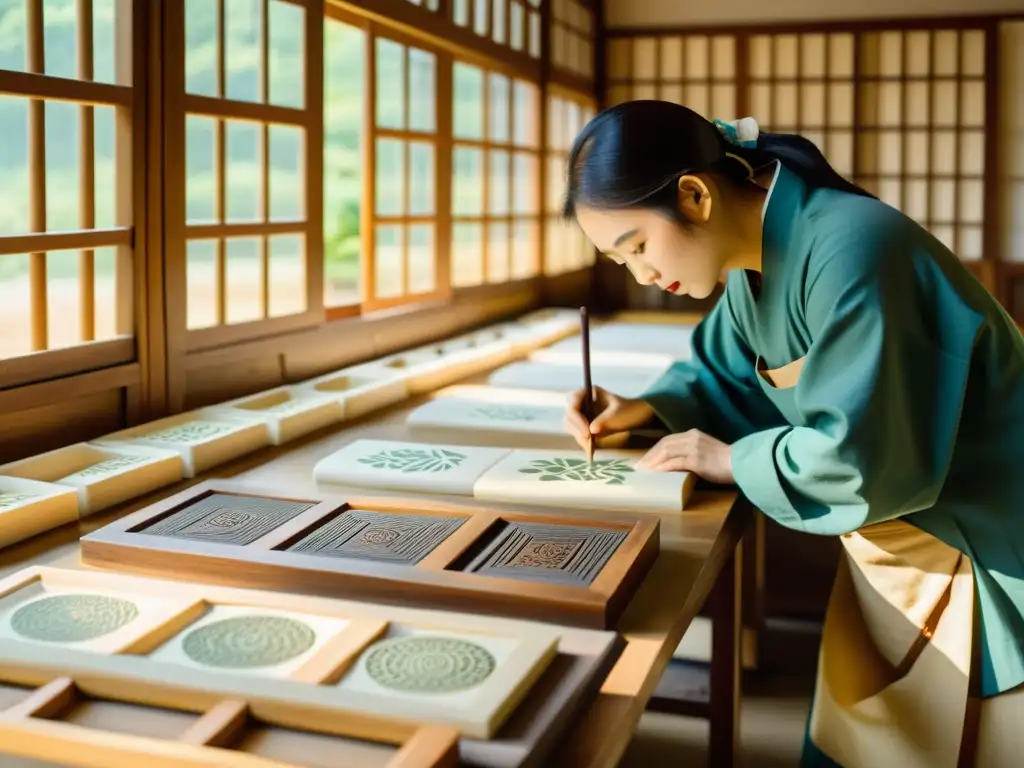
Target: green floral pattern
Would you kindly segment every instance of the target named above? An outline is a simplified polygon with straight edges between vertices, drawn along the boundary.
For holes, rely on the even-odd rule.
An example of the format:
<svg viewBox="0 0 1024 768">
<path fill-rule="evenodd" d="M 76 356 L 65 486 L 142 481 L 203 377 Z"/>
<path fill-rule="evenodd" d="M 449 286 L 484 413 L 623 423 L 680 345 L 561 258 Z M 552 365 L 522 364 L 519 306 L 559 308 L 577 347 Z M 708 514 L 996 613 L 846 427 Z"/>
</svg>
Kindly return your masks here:
<svg viewBox="0 0 1024 768">
<path fill-rule="evenodd" d="M 497 405 L 487 405 L 476 408 L 472 411 L 471 416 L 498 421 L 518 421 L 529 422 L 534 421 L 538 418 L 538 413 L 537 409 L 526 407 L 507 406 Z"/>
<path fill-rule="evenodd" d="M 464 454 L 444 449 L 418 448 L 384 449 L 374 454 L 358 459 L 359 463 L 366 464 L 375 469 L 384 469 L 400 471 L 406 473 L 433 473 L 442 472 L 457 467 L 468 457 Z"/>
<path fill-rule="evenodd" d="M 84 478 L 95 477 L 105 475 L 144 463 L 147 458 L 136 456 L 122 455 L 115 458 L 104 460 L 86 467 L 62 479 L 66 480 L 70 478 Z"/>
<path fill-rule="evenodd" d="M 5 509 L 15 507 L 33 499 L 40 498 L 39 494 L 16 492 L 0 491 L 0 509 Z"/>
<path fill-rule="evenodd" d="M 182 444 L 193 444 L 200 443 L 231 431 L 233 426 L 225 423 L 200 421 L 189 421 L 181 424 L 143 435 L 147 440 L 159 443 Z"/>
<path fill-rule="evenodd" d="M 625 459 L 600 460 L 589 462 L 585 459 L 567 458 L 539 459 L 533 461 L 526 467 L 519 469 L 520 474 L 537 474 L 540 481 L 559 481 L 596 482 L 608 485 L 623 485 L 627 475 L 636 471 Z"/>
</svg>

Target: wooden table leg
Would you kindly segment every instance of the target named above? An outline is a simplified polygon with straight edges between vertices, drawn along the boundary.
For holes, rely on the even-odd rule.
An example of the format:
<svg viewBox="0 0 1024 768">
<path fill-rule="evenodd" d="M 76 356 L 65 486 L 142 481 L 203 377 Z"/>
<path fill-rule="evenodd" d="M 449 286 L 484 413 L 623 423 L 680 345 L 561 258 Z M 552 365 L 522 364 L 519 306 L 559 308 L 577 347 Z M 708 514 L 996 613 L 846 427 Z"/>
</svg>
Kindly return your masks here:
<svg viewBox="0 0 1024 768">
<path fill-rule="evenodd" d="M 731 555 L 719 575 L 710 597 L 712 618 L 712 656 L 710 674 L 710 693 L 709 708 L 710 730 L 708 764 L 714 768 L 727 768 L 736 762 L 739 746 L 739 722 L 741 699 L 741 648 L 742 608 L 741 592 L 743 555 L 741 543 Z"/>
<path fill-rule="evenodd" d="M 742 625 L 742 670 L 756 670 L 758 666 L 761 634 L 764 627 L 765 605 L 765 516 L 755 511 L 751 526 L 743 541 L 742 591 L 743 620 Z"/>
</svg>

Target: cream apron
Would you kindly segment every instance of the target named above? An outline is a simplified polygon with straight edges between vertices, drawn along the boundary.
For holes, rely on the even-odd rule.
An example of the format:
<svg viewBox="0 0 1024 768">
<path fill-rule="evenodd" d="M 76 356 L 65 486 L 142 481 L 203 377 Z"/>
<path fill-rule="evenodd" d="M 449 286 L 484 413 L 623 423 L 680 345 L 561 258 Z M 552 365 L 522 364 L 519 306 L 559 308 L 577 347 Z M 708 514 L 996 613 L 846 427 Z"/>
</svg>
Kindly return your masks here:
<svg viewBox="0 0 1024 768">
<path fill-rule="evenodd" d="M 974 622 L 974 581 L 969 558 L 909 523 L 897 520 L 869 526 L 842 537 L 844 552 L 826 614 L 809 733 L 812 743 L 842 768 L 1011 768 L 1024 765 L 1024 693 L 1019 689 L 981 701 L 970 690 L 973 660 L 976 681 L 977 657 L 972 655 Z"/>
</svg>

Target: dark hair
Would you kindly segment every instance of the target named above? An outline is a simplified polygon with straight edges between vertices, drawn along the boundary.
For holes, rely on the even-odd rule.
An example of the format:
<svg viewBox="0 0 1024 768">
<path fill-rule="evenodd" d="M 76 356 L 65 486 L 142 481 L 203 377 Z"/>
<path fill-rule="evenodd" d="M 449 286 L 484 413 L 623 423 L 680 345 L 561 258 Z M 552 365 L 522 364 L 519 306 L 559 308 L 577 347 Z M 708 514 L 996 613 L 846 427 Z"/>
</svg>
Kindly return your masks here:
<svg viewBox="0 0 1024 768">
<path fill-rule="evenodd" d="M 640 207 L 651 208 L 675 218 L 679 217 L 676 181 L 683 174 L 697 172 L 714 172 L 738 181 L 749 177 L 748 167 L 726 154 L 737 156 L 757 170 L 776 160 L 798 175 L 812 188 L 830 188 L 870 197 L 869 193 L 840 176 L 811 141 L 798 135 L 760 133 L 756 148 L 737 147 L 727 141 L 714 124 L 686 107 L 674 103 L 654 100 L 638 100 L 624 103 L 602 111 L 589 122 L 575 140 L 568 158 L 567 187 L 561 215 L 568 219 L 574 218 L 578 203 L 605 209 Z"/>
</svg>

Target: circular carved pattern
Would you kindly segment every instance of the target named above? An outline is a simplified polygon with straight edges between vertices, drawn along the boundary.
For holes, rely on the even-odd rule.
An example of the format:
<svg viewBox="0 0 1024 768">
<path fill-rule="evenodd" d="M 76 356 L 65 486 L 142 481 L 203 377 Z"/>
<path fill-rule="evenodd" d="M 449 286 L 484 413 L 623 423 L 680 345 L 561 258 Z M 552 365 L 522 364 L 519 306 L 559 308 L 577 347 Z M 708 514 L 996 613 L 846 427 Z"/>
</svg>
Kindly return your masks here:
<svg viewBox="0 0 1024 768">
<path fill-rule="evenodd" d="M 315 641 L 315 632 L 306 624 L 289 618 L 270 616 L 240 616 L 213 622 L 194 630 L 185 636 L 182 645 L 185 655 L 194 662 L 211 667 L 239 669 L 274 666 L 295 658 L 310 649 Z"/>
<path fill-rule="evenodd" d="M 371 528 L 363 533 L 361 537 L 364 542 L 376 545 L 384 545 L 392 543 L 399 538 L 400 533 L 394 529 L 376 528 Z"/>
<path fill-rule="evenodd" d="M 111 633 L 130 623 L 139 615 L 138 607 L 129 600 L 93 594 L 67 594 L 47 597 L 22 606 L 15 611 L 11 619 L 12 630 L 17 634 L 33 640 L 63 643 L 88 641 Z"/>
<path fill-rule="evenodd" d="M 496 662 L 491 653 L 475 643 L 453 638 L 428 636 L 412 636 L 385 641 L 379 644 L 368 653 L 365 664 L 367 672 L 375 682 L 385 688 L 412 693 L 444 693 L 468 689 L 480 684 L 495 670 Z"/>
<path fill-rule="evenodd" d="M 520 565 L 539 568 L 560 568 L 576 549 L 575 545 L 568 543 L 543 542 L 524 549 L 515 562 Z"/>
</svg>

